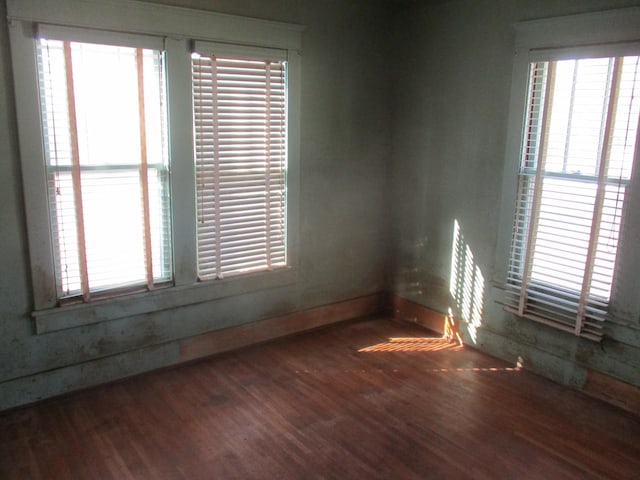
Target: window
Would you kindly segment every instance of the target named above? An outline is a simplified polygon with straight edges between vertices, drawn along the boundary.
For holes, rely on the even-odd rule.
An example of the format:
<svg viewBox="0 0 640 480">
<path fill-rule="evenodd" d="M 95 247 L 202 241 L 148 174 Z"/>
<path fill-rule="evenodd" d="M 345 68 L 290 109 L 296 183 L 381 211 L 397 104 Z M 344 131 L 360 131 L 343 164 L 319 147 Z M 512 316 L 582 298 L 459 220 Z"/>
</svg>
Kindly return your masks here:
<svg viewBox="0 0 640 480">
<path fill-rule="evenodd" d="M 168 184 L 167 142 L 162 52 L 156 50 L 55 40 L 40 36 L 37 46 L 44 147 L 57 292 L 58 300 L 78 298 L 88 302 L 95 295 L 143 287 L 151 289 L 172 279 Z"/>
<path fill-rule="evenodd" d="M 635 155 L 640 107 L 640 56 L 586 58 L 531 63 L 525 125 L 519 177 L 519 189 L 508 281 L 510 296 L 509 306 L 521 315 L 552 322 L 578 334 L 597 337 L 601 332 L 611 294 L 626 188 L 630 179 Z"/>
<path fill-rule="evenodd" d="M 286 138 L 287 123 L 286 112 L 286 56 L 276 50 L 270 58 L 257 58 L 255 54 L 228 56 L 192 54 L 192 63 L 196 164 L 196 191 L 198 227 L 198 277 L 203 280 L 253 271 L 268 270 L 286 265 Z M 224 51 L 224 47 L 210 46 L 216 51 Z"/>
<path fill-rule="evenodd" d="M 123 0 L 60 0 L 53 10 L 47 0 L 7 0 L 33 293 L 36 332 L 41 333 L 142 314 L 292 284 L 296 279 L 298 212 L 298 170 L 301 26 Z"/>
<path fill-rule="evenodd" d="M 639 229 L 636 221 L 639 180 L 637 173 L 640 101 L 640 8 L 623 9 L 522 22 L 515 25 L 516 41 L 498 243 L 495 254 L 504 260 L 504 266 L 495 271 L 504 287 L 503 305 L 508 312 L 593 341 L 600 341 L 607 331 L 607 322 L 630 323 L 629 292 L 617 281 L 636 265 L 633 240 Z"/>
</svg>

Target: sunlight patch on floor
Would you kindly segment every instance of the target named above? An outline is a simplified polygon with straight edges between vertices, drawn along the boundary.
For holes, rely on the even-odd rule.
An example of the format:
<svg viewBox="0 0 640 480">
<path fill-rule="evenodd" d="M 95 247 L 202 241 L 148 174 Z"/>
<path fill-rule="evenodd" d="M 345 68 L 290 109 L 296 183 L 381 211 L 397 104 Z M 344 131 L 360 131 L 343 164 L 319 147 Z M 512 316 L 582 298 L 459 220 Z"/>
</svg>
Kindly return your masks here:
<svg viewBox="0 0 640 480">
<path fill-rule="evenodd" d="M 459 343 L 445 338 L 421 337 L 392 337 L 386 342 L 380 343 L 359 349 L 358 352 L 430 352 L 444 350 L 456 351 L 464 348 Z"/>
<path fill-rule="evenodd" d="M 517 366 L 515 367 L 480 367 L 458 368 L 448 368 L 434 369 L 430 371 L 440 373 L 450 373 L 473 372 L 519 372 L 522 368 Z"/>
</svg>

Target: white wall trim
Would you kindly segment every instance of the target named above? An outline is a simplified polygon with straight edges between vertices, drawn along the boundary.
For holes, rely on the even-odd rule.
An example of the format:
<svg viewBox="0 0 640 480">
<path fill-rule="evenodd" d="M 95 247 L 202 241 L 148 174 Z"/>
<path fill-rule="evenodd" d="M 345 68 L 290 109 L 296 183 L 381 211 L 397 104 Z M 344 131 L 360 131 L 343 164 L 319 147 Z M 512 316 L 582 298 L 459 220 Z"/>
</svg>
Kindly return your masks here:
<svg viewBox="0 0 640 480">
<path fill-rule="evenodd" d="M 163 288 L 152 291 L 77 304 L 36 311 L 32 314 L 36 322 L 36 333 L 41 334 L 132 316 L 211 301 L 242 294 L 247 292 L 281 287 L 294 284 L 297 280 L 297 271 L 291 268 L 285 268 L 278 271 L 256 273 L 228 279 L 221 279 L 187 285 Z"/>
<path fill-rule="evenodd" d="M 152 4 L 134 0 L 56 0 L 54 6 L 50 0 L 7 0 L 8 14 L 9 20 L 40 22 L 58 25 L 110 30 L 118 32 L 139 33 L 183 39 L 183 38 L 230 42 L 249 45 L 264 45 L 288 49 L 298 49 L 302 48 L 301 33 L 305 27 L 300 25 L 237 16 L 180 7 Z"/>
<path fill-rule="evenodd" d="M 620 9 L 594 12 L 518 22 L 514 26 L 516 33 L 516 49 L 525 49 L 563 47 L 585 45 L 600 45 L 608 43 L 617 43 L 636 40 L 640 39 L 640 7 L 629 7 Z"/>
</svg>

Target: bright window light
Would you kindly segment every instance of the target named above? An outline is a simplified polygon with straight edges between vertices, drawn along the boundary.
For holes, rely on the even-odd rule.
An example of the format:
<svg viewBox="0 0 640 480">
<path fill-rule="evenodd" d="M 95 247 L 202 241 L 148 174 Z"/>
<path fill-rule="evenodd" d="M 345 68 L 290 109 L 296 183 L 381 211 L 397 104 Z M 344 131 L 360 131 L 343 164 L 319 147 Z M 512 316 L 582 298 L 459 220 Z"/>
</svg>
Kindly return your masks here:
<svg viewBox="0 0 640 480">
<path fill-rule="evenodd" d="M 86 302 L 94 293 L 141 287 L 149 289 L 172 278 L 169 217 L 168 164 L 163 62 L 162 52 L 155 50 L 41 39 L 38 44 L 38 57 L 44 138 L 50 205 L 50 214 L 59 298 L 82 297 Z"/>
<path fill-rule="evenodd" d="M 640 110 L 640 56 L 626 56 L 541 62 L 531 63 L 519 182 L 518 202 L 514 226 L 508 284 L 510 291 L 508 306 L 520 315 L 544 322 L 589 338 L 599 339 L 611 296 L 625 198 L 633 167 Z"/>
</svg>

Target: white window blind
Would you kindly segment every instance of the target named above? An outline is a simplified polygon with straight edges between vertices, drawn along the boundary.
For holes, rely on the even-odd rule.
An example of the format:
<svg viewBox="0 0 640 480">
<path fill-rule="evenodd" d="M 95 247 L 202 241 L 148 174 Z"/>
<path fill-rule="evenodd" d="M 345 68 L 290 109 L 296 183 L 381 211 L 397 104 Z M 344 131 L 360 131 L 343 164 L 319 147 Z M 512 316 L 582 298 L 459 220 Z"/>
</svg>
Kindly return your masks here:
<svg viewBox="0 0 640 480">
<path fill-rule="evenodd" d="M 287 112 L 286 61 L 279 60 L 194 54 L 192 58 L 195 145 L 197 213 L 198 275 L 201 280 L 216 278 L 248 272 L 272 269 L 286 265 L 286 162 Z"/>
<path fill-rule="evenodd" d="M 149 289 L 172 278 L 166 123 L 163 54 L 157 50 L 44 39 L 38 41 L 38 64 L 44 144 L 58 299 L 79 298 L 88 301 L 97 294 L 110 294 L 142 288 Z"/>
<path fill-rule="evenodd" d="M 519 180 L 518 200 L 513 233 L 507 287 L 507 308 L 520 315 L 595 340 L 601 338 L 611 294 L 626 188 L 630 179 L 635 156 L 640 100 L 639 56 L 592 58 L 531 63 L 529 85 Z"/>
</svg>

